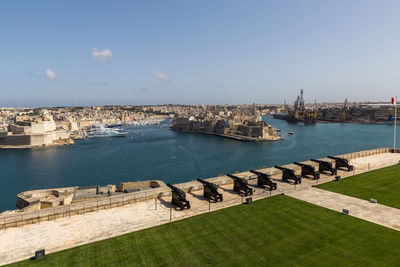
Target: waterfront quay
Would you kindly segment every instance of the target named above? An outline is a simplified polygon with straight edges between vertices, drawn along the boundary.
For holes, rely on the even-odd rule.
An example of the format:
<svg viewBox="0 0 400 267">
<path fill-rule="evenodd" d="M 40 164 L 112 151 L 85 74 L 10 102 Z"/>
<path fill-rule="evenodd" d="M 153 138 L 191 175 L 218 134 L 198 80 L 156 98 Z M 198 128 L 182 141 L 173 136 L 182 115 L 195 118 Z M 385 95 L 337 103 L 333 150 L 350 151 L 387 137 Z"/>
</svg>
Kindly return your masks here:
<svg viewBox="0 0 400 267">
<path fill-rule="evenodd" d="M 215 203 L 207 201 L 203 196 L 202 184 L 194 181 L 175 185 L 186 191 L 186 195 L 191 204 L 192 209 L 180 211 L 170 204 L 171 198 L 168 188 L 152 195 L 147 193 L 144 198 L 135 198 L 131 202 L 128 197 L 118 201 L 117 197 L 109 197 L 109 205 L 95 205 L 96 202 L 81 204 L 81 208 L 71 213 L 62 206 L 52 209 L 44 209 L 48 215 L 36 221 L 26 215 L 13 215 L 17 223 L 5 226 L 6 218 L 0 216 L 0 221 L 3 225 L 0 236 L 0 265 L 28 258 L 32 256 L 37 249 L 45 249 L 49 253 L 104 239 L 143 229 L 200 214 L 240 204 L 246 201 L 246 197 L 241 196 L 233 191 L 233 180 L 224 175 L 206 180 L 220 185 L 219 191 L 224 195 L 224 201 Z M 285 194 L 300 198 L 304 195 L 309 195 L 313 185 L 334 180 L 335 176 L 322 174 L 319 180 L 314 180 L 303 178 L 301 184 L 282 182 L 281 171 L 274 168 L 263 168 L 258 171 L 269 173 L 273 181 L 277 183 L 277 190 L 271 191 L 258 187 L 254 175 L 249 172 L 242 172 L 235 175 L 246 179 L 254 192 L 252 196 L 253 200 L 264 198 L 280 194 Z M 348 158 L 354 167 L 353 171 L 338 170 L 338 175 L 342 178 L 399 163 L 400 153 L 391 153 L 391 149 L 383 148 L 352 153 L 338 156 Z M 399 230 L 393 221 L 400 220 L 400 215 L 391 219 L 391 223 L 381 224 Z M 289 164 L 284 166 L 295 169 L 296 173 L 300 173 L 300 166 Z M 305 162 L 315 166 L 317 164 L 310 162 Z M 6 251 L 13 251 L 13 253 L 6 253 Z M 363 218 L 369 220 L 368 216 Z M 64 208 L 65 212 L 60 211 Z"/>
</svg>

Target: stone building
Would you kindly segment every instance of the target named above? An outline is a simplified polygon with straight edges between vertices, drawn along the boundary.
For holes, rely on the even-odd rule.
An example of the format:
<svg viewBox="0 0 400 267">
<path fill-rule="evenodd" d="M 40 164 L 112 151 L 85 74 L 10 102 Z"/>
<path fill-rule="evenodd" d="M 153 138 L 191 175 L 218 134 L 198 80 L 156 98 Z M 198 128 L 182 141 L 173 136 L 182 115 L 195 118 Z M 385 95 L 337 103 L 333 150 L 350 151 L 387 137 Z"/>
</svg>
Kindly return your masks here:
<svg viewBox="0 0 400 267">
<path fill-rule="evenodd" d="M 41 120 L 33 119 L 29 118 L 24 121 L 19 118 L 15 123 L 8 125 L 6 132 L 0 132 L 0 146 L 13 147 L 31 147 L 47 145 L 51 145 L 59 143 L 63 143 L 65 144 L 71 142 L 70 136 L 69 132 L 63 129 L 57 129 L 56 125 L 52 117 Z"/>
</svg>

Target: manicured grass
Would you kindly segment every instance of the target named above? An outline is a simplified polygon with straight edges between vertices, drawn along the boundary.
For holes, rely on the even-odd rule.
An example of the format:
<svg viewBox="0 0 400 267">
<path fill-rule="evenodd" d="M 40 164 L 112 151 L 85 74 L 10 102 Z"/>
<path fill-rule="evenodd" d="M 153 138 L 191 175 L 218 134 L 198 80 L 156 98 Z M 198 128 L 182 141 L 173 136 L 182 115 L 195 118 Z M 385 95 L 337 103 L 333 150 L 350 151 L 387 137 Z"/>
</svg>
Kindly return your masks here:
<svg viewBox="0 0 400 267">
<path fill-rule="evenodd" d="M 324 266 L 329 265 L 333 266 L 400 265 L 400 232 L 298 200 L 280 195 L 257 201 L 250 205 L 241 205 L 193 217 L 183 220 L 78 247 L 47 255 L 43 260 L 19 262 L 15 265 L 66 266 L 131 266 L 135 265 L 152 266 L 285 266 L 303 265 Z"/>
<path fill-rule="evenodd" d="M 400 208 L 400 164 L 392 166 L 360 174 L 340 180 L 339 182 L 334 181 L 319 185 L 318 188 L 327 190 L 347 195 L 367 200 L 373 198 L 378 200 L 378 203 L 397 208 Z"/>
</svg>

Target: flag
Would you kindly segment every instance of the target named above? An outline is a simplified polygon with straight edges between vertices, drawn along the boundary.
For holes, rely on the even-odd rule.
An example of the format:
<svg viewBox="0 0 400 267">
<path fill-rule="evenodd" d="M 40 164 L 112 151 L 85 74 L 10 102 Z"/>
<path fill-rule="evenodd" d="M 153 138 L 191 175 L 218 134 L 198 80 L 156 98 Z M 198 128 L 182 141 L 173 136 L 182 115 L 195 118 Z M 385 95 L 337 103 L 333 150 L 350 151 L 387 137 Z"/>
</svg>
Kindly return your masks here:
<svg viewBox="0 0 400 267">
<path fill-rule="evenodd" d="M 395 99 L 393 97 L 391 98 L 392 104 L 395 104 Z"/>
</svg>

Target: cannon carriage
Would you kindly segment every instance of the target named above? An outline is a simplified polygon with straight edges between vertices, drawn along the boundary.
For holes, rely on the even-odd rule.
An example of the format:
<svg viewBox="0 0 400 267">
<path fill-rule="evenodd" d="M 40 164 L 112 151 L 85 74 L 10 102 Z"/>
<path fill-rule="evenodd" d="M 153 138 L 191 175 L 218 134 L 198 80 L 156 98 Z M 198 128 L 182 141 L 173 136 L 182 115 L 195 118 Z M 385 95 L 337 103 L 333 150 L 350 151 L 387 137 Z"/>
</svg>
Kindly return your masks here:
<svg viewBox="0 0 400 267">
<path fill-rule="evenodd" d="M 248 185 L 248 184 L 247 180 L 230 174 L 228 174 L 226 175 L 234 180 L 234 185 L 233 190 L 236 192 L 245 196 L 252 195 L 253 193 L 252 187 L 251 189 Z"/>
<path fill-rule="evenodd" d="M 348 171 L 353 171 L 354 167 L 353 165 L 350 165 L 348 159 L 337 157 L 332 156 L 328 156 L 328 158 L 335 160 L 335 162 L 336 166 L 335 166 L 337 170 L 345 168 Z"/>
<path fill-rule="evenodd" d="M 326 172 L 330 172 L 331 175 L 336 175 L 337 173 L 337 169 L 334 167 L 333 167 L 331 162 L 314 159 L 312 159 L 310 160 L 319 164 L 319 172 L 322 173 Z"/>
<path fill-rule="evenodd" d="M 186 209 L 184 208 L 190 209 L 190 203 L 186 198 L 186 193 L 182 190 L 168 183 L 167 182 L 167 186 L 171 189 L 172 195 L 172 204 L 178 207 L 182 210 Z"/>
<path fill-rule="evenodd" d="M 257 185 L 261 187 L 267 187 L 270 191 L 278 189 L 277 188 L 277 183 L 273 182 L 271 179 L 269 174 L 268 174 L 253 170 L 248 170 L 252 173 L 256 175 L 257 175 Z"/>
<path fill-rule="evenodd" d="M 296 184 L 301 184 L 301 177 L 298 175 L 296 175 L 294 170 L 284 167 L 275 165 L 274 167 L 282 171 L 282 180 L 285 182 L 289 182 L 289 180 L 294 180 L 292 181 Z"/>
<path fill-rule="evenodd" d="M 204 188 L 203 195 L 206 198 L 215 202 L 219 202 L 218 201 L 222 202 L 223 200 L 223 196 L 222 194 L 218 192 L 218 185 L 204 180 L 202 179 L 197 179 L 198 182 L 202 183 Z"/>
<path fill-rule="evenodd" d="M 294 164 L 300 166 L 302 168 L 301 171 L 301 176 L 304 177 L 312 176 L 314 180 L 316 180 L 320 178 L 320 173 L 316 171 L 314 166 L 297 162 L 294 162 Z"/>
</svg>

